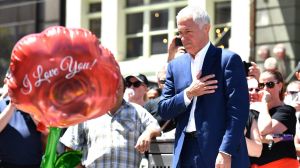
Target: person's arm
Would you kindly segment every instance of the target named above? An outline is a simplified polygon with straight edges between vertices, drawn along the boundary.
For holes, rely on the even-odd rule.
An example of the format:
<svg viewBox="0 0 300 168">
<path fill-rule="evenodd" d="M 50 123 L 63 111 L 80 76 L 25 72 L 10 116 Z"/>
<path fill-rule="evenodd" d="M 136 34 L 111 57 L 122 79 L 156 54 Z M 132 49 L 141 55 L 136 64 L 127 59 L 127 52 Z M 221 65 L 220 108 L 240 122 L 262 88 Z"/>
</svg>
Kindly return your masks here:
<svg viewBox="0 0 300 168">
<path fill-rule="evenodd" d="M 2 130 L 6 127 L 10 120 L 13 115 L 14 111 L 15 111 L 15 107 L 11 104 L 13 103 L 9 103 L 4 109 L 1 113 L 0 116 L 0 132 L 2 132 Z"/>
<path fill-rule="evenodd" d="M 158 105 L 158 113 L 161 117 L 163 120 L 167 120 L 175 118 L 177 116 L 185 111 L 187 107 L 186 107 L 184 99 L 184 90 L 179 93 L 176 93 L 176 90 L 174 80 L 173 72 L 172 67 L 174 63 L 175 62 L 172 62 L 168 64 L 167 72 L 166 76 L 166 80 L 161 99 Z"/>
<path fill-rule="evenodd" d="M 269 113 L 268 106 L 267 102 L 258 102 L 253 104 L 256 108 L 257 109 L 254 110 L 259 111 L 258 124 L 258 128 L 260 135 L 264 136 L 271 132 L 272 128 L 272 119 Z"/>
<path fill-rule="evenodd" d="M 135 144 L 136 151 L 137 149 L 140 153 L 144 153 L 144 152 L 149 150 L 150 146 L 151 140 L 156 137 L 161 135 L 160 129 L 157 129 L 157 127 L 148 126 L 145 131 L 141 134 L 137 141 L 136 146 Z"/>
<path fill-rule="evenodd" d="M 245 72 L 240 70 L 244 68 L 240 55 L 234 54 L 224 52 L 223 54 L 222 65 L 224 66 L 224 70 L 222 75 L 224 75 L 224 94 L 226 101 L 226 103 L 224 107 L 226 111 L 226 126 L 226 130 L 219 148 L 219 152 L 216 159 L 215 166 L 219 168 L 224 167 L 231 167 L 232 155 L 236 154 L 236 152 L 240 146 L 241 142 L 244 137 L 244 129 L 248 118 L 249 112 L 249 96 L 248 89 Z"/>
<path fill-rule="evenodd" d="M 254 157 L 259 157 L 261 156 L 262 148 L 262 144 L 260 139 L 260 135 L 258 129 L 257 123 L 255 119 L 254 121 L 253 119 L 250 131 L 250 138 L 247 138 L 246 136 L 246 142 L 248 150 L 248 155 Z"/>
<path fill-rule="evenodd" d="M 252 67 L 251 65 L 249 68 L 249 74 L 247 75 L 251 76 L 255 76 L 254 77 L 258 82 L 260 75 L 260 70 L 256 63 L 255 62 L 251 62 Z"/>
<path fill-rule="evenodd" d="M 161 129 L 157 121 L 147 110 L 142 107 L 138 105 L 134 105 L 136 109 L 140 119 L 142 125 L 140 126 L 145 129 L 144 130 L 139 137 L 136 143 L 135 148 L 135 149 L 141 153 L 145 153 L 144 152 L 149 150 L 151 141 L 154 138 L 161 135 Z"/>
<path fill-rule="evenodd" d="M 220 153 L 226 154 L 229 156 L 235 154 L 239 147 L 240 147 L 241 139 L 244 138 L 244 130 L 249 114 L 249 96 L 247 83 L 246 79 L 246 75 L 244 71 L 240 70 L 244 68 L 241 58 L 236 54 L 232 55 L 226 55 L 226 51 L 224 54 L 224 59 L 222 59 L 222 65 L 224 66 L 224 70 L 222 75 L 224 75 L 224 95 L 226 103 L 224 107 L 226 111 L 226 119 L 224 119 L 226 122 L 225 134 L 223 136 L 222 142 L 219 148 L 219 154 L 216 160 L 222 162 L 222 154 Z"/>
<path fill-rule="evenodd" d="M 300 135 L 296 133 L 296 134 L 294 138 L 294 143 L 296 150 L 298 156 L 300 156 Z"/>
<path fill-rule="evenodd" d="M 168 55 L 167 62 L 169 62 L 175 58 L 175 55 L 177 51 L 177 46 L 176 48 L 175 41 L 176 37 L 174 37 L 171 42 L 168 48 Z"/>
<path fill-rule="evenodd" d="M 2 88 L 3 92 L 1 96 L 0 95 L 0 100 L 2 100 L 6 97 L 8 96 L 8 88 L 7 84 L 4 84 Z"/>
<path fill-rule="evenodd" d="M 272 118 L 269 113 L 268 106 L 268 105 L 270 98 L 271 95 L 265 91 L 259 94 L 263 94 L 261 99 L 261 103 L 259 104 L 260 109 L 256 110 L 260 112 L 258 119 L 258 127 L 261 137 L 262 135 L 263 140 L 265 136 L 269 134 L 280 133 L 282 133 L 287 130 L 287 127 L 282 123 L 277 120 L 273 119 Z"/>
</svg>

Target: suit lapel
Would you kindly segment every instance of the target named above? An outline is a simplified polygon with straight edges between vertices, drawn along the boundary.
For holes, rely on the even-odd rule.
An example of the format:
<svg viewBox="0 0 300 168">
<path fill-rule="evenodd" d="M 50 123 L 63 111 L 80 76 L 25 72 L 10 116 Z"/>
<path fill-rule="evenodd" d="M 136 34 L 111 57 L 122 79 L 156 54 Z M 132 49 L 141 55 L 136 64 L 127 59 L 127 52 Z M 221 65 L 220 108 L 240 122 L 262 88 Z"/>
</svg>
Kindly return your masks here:
<svg viewBox="0 0 300 168">
<path fill-rule="evenodd" d="M 213 65 L 215 61 L 217 58 L 216 54 L 217 52 L 217 48 L 215 47 L 211 44 L 210 44 L 209 48 L 205 56 L 205 57 L 202 68 L 202 76 L 204 76 L 209 74 L 213 71 L 210 70 L 213 68 Z"/>
<path fill-rule="evenodd" d="M 182 66 L 183 64 L 182 68 L 183 76 L 184 77 L 186 77 L 187 81 L 186 81 L 185 85 L 188 86 L 192 83 L 192 79 L 191 66 L 191 59 L 192 59 L 190 54 L 187 53 L 185 56 L 189 58 L 185 59 L 183 59 L 183 63 Z M 185 79 L 183 78 L 181 78 L 183 79 Z"/>
<path fill-rule="evenodd" d="M 211 44 L 205 56 L 202 68 L 202 77 L 213 73 L 214 72 L 213 69 L 214 69 L 216 65 L 215 62 L 216 62 L 218 57 L 217 52 L 218 49 Z M 201 129 L 200 124 L 205 117 L 205 116 L 204 112 L 201 112 L 201 110 L 206 109 L 206 105 L 203 100 L 203 96 L 198 96 L 197 99 L 196 106 L 197 112 L 195 112 L 195 122 L 197 130 Z"/>
</svg>

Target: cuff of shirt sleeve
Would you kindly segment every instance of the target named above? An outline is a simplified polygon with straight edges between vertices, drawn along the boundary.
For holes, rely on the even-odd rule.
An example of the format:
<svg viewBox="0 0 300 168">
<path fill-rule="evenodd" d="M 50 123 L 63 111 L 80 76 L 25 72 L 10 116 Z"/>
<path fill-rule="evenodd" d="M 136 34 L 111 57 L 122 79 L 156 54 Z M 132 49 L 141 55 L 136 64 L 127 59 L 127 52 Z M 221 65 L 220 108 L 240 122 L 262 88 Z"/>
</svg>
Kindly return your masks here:
<svg viewBox="0 0 300 168">
<path fill-rule="evenodd" d="M 219 152 L 229 156 L 231 157 L 232 155 L 223 151 L 219 151 Z"/>
<path fill-rule="evenodd" d="M 185 92 L 187 92 L 185 88 L 184 92 L 183 96 L 184 94 L 184 102 L 187 107 L 191 102 L 193 100 L 191 100 L 187 97 L 187 93 Z"/>
</svg>

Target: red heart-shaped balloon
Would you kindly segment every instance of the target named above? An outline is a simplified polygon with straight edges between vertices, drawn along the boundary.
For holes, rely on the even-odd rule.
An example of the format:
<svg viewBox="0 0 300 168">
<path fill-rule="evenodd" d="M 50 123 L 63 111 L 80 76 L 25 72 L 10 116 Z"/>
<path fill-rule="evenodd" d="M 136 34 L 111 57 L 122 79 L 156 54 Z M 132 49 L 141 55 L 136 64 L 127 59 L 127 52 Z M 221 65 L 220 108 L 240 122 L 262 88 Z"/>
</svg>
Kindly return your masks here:
<svg viewBox="0 0 300 168">
<path fill-rule="evenodd" d="M 72 29 L 59 26 L 55 26 L 47 29 L 41 33 L 28 35 L 22 38 L 14 47 L 12 52 L 10 65 L 11 77 L 8 81 L 8 86 L 10 89 L 10 96 L 17 108 L 33 115 L 35 119 L 47 126 L 58 127 L 64 127 L 82 122 L 83 121 L 100 116 L 110 110 L 116 102 L 117 98 L 117 90 L 121 75 L 119 67 L 111 52 L 100 45 L 97 37 L 87 30 L 83 29 Z"/>
</svg>

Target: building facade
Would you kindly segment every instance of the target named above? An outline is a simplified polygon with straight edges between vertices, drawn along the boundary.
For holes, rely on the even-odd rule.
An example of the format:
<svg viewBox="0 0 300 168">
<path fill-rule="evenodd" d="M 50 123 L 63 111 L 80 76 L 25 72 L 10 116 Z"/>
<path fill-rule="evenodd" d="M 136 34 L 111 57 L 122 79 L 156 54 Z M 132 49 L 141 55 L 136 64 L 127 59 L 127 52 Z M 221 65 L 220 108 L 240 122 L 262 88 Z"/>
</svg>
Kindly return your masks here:
<svg viewBox="0 0 300 168">
<path fill-rule="evenodd" d="M 0 47 L 1 45 L 0 54 L 0 81 L 1 87 L 3 83 L 3 79 L 8 68 L 11 54 L 13 48 L 17 41 L 26 35 L 34 33 L 39 32 L 48 27 L 54 25 L 65 25 L 65 18 L 66 0 L 2 0 L 0 3 Z"/>
<path fill-rule="evenodd" d="M 201 7 L 206 9 L 211 17 L 211 29 L 210 38 L 212 43 L 220 47 L 228 48 L 236 52 L 246 61 L 254 61 L 261 65 L 264 62 L 256 55 L 257 48 L 263 45 L 268 45 L 271 49 L 278 43 L 283 43 L 286 47 L 288 56 L 290 59 L 290 66 L 294 68 L 299 61 L 300 57 L 298 53 L 300 49 L 299 36 L 300 9 L 300 2 L 296 0 L 184 0 L 4 0 L 0 2 L 0 41 L 2 49 L 0 52 L 0 74 L 2 78 L 8 66 L 11 51 L 14 44 L 24 35 L 41 31 L 45 28 L 52 25 L 60 25 L 68 27 L 86 28 L 93 32 L 99 39 L 104 46 L 111 50 L 114 54 L 116 59 L 119 63 L 124 76 L 135 73 L 142 73 L 148 76 L 151 80 L 155 81 L 155 74 L 158 69 L 166 63 L 168 45 L 171 40 L 177 33 L 176 22 L 176 15 L 178 11 L 188 4 Z"/>
</svg>

